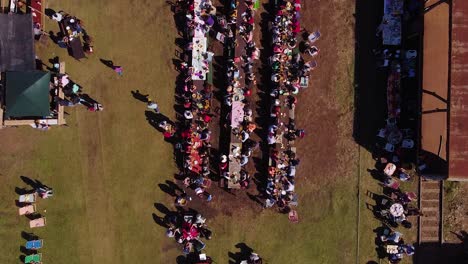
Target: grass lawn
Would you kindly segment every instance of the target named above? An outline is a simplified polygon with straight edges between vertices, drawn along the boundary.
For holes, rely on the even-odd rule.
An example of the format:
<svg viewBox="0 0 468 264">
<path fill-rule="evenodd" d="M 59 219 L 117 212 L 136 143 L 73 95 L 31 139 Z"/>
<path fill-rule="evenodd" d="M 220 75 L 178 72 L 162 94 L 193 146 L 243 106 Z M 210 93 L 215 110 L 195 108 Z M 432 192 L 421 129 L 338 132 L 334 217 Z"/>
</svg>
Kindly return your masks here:
<svg viewBox="0 0 468 264">
<path fill-rule="evenodd" d="M 15 187 L 27 187 L 20 176 L 37 179 L 54 188 L 55 196 L 51 199 L 38 201 L 39 212 L 47 217 L 47 226 L 33 231 L 46 241 L 43 252 L 44 263 L 174 263 L 181 250 L 173 239 L 166 238 L 164 229 L 154 222 L 152 214 L 157 212 L 154 203 L 171 204 L 172 200 L 158 188 L 158 183 L 173 179 L 176 169 L 173 160 L 171 145 L 164 142 L 162 136 L 146 121 L 144 104 L 132 97 L 130 91 L 137 89 L 148 94 L 159 103 L 162 113 L 174 118 L 174 85 L 176 73 L 172 65 L 177 35 L 170 10 L 164 1 L 91 1 L 49 0 L 47 5 L 57 11 L 63 10 L 82 19 L 89 34 L 94 37 L 95 54 L 79 63 L 51 43 L 38 49 L 38 55 L 45 62 L 56 55 L 65 60 L 70 78 L 82 86 L 84 91 L 104 105 L 104 112 L 92 113 L 79 106 L 66 109 L 68 127 L 54 127 L 48 132 L 36 131 L 27 127 L 0 130 L 2 145 L 0 149 L 0 247 L 2 251 L 0 263 L 19 263 L 20 247 L 25 241 L 21 235 L 22 231 L 30 231 L 26 217 L 17 216 Z M 324 37 L 323 42 L 341 52 L 333 52 L 333 74 L 323 72 L 337 77 L 343 69 L 346 76 L 329 80 L 324 77 L 323 86 L 304 94 L 313 101 L 317 93 L 327 89 L 327 96 L 340 105 L 332 110 L 339 123 L 336 145 L 330 155 L 337 155 L 336 160 L 348 162 L 353 169 L 345 170 L 331 166 L 311 171 L 299 171 L 297 190 L 300 196 L 299 212 L 301 220 L 297 225 L 289 224 L 287 217 L 272 211 L 249 207 L 229 211 L 229 195 L 215 197 L 214 201 L 201 211 L 213 216 L 207 222 L 214 232 L 213 240 L 207 242 L 206 252 L 218 263 L 227 263 L 230 253 L 238 252 L 234 245 L 243 242 L 260 254 L 270 263 L 355 263 L 357 234 L 357 148 L 352 139 L 352 70 L 353 44 L 352 39 L 339 40 L 345 30 L 347 39 L 352 37 L 352 27 L 336 30 L 336 36 Z M 353 1 L 343 7 L 331 1 L 326 3 L 307 4 L 310 11 L 314 7 L 326 8 L 331 12 L 341 10 L 347 18 L 352 17 Z M 320 155 L 308 150 L 315 140 L 311 138 L 298 148 L 303 164 L 316 161 Z M 99 58 L 113 60 L 115 64 L 123 66 L 124 76 L 120 77 L 100 62 Z M 320 13 L 320 26 L 330 25 L 330 35 L 339 24 L 328 24 L 342 14 L 328 17 Z M 363 254 L 372 254 L 372 250 L 366 251 L 372 241 L 360 240 Z M 59 31 L 55 22 L 47 21 L 46 30 Z M 324 129 L 333 129 L 334 122 L 324 122 Z M 369 233 L 368 226 L 365 222 L 359 230 Z M 366 215 L 361 221 L 371 221 Z M 304 99 L 301 107 L 306 111 Z"/>
</svg>

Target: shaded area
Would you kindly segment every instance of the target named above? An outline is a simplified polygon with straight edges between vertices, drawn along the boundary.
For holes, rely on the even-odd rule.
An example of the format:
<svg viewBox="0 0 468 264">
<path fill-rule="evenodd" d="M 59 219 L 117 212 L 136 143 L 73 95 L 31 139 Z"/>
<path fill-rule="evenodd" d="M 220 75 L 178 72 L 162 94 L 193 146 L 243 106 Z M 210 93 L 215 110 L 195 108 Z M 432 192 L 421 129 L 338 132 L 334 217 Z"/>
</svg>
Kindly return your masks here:
<svg viewBox="0 0 468 264">
<path fill-rule="evenodd" d="M 386 73 L 377 69 L 374 55 L 372 54 L 372 50 L 380 46 L 377 38 L 375 34 L 377 26 L 381 19 L 383 6 L 380 1 L 364 0 L 357 0 L 355 18 L 356 18 L 355 35 L 356 39 L 355 54 L 355 111 L 353 135 L 356 142 L 367 149 L 372 151 L 378 129 L 385 124 L 386 108 Z"/>
<path fill-rule="evenodd" d="M 462 231 L 459 235 L 460 243 L 445 243 L 441 245 L 438 243 L 423 243 L 417 247 L 418 253 L 413 260 L 416 261 L 413 263 L 424 264 L 437 264 L 441 263 L 452 264 L 468 264 L 468 237 L 466 232 Z"/>
</svg>

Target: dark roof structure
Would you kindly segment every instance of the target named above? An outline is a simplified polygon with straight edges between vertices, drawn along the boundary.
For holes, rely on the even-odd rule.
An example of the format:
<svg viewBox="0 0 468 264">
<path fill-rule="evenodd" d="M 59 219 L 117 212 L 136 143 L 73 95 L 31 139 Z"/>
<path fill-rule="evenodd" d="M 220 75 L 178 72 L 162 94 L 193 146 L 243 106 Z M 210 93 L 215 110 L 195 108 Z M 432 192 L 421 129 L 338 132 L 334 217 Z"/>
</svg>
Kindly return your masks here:
<svg viewBox="0 0 468 264">
<path fill-rule="evenodd" d="M 468 1 L 464 0 L 452 0 L 452 23 L 451 27 L 452 31 L 451 50 L 450 88 L 449 92 L 450 96 L 449 133 L 449 179 L 454 180 L 468 180 Z"/>
<path fill-rule="evenodd" d="M 27 71 L 35 69 L 35 59 L 34 42 L 32 18 L 31 14 L 0 14 L 0 72 L 9 71 Z"/>
<path fill-rule="evenodd" d="M 50 115 L 49 89 L 50 77 L 50 73 L 38 71 L 31 71 L 27 72 L 6 72 L 6 106 L 5 117 L 42 117 Z"/>
</svg>

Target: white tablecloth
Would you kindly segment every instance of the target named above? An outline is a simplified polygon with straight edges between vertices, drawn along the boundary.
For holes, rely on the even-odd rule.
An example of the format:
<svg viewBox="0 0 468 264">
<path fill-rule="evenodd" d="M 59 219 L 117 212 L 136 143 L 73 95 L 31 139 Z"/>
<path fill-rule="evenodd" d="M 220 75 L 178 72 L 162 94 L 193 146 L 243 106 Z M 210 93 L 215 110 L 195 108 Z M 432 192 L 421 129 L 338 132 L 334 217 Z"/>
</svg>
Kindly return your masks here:
<svg viewBox="0 0 468 264">
<path fill-rule="evenodd" d="M 390 208 L 390 212 L 393 216 L 398 217 L 402 215 L 403 215 L 404 211 L 404 209 L 402 205 L 398 203 L 393 204 Z"/>
<path fill-rule="evenodd" d="M 384 3 L 384 14 L 388 14 L 399 15 L 403 14 L 403 9 L 404 1 L 402 0 L 385 0 Z"/>
<path fill-rule="evenodd" d="M 206 78 L 206 70 L 203 69 L 204 59 L 205 61 L 204 55 L 207 51 L 207 40 L 206 36 L 201 38 L 193 38 L 192 60 L 193 73 L 192 74 L 192 80 L 205 80 Z M 200 77 L 200 73 L 201 71 L 201 75 Z"/>
<path fill-rule="evenodd" d="M 402 21 L 401 16 L 396 16 L 388 15 L 383 18 L 387 21 L 387 23 L 383 25 L 382 31 L 383 45 L 401 45 L 402 23 Z"/>
<path fill-rule="evenodd" d="M 241 127 L 243 121 L 244 115 L 244 103 L 243 103 L 239 101 L 233 101 L 232 105 L 231 122 L 231 126 L 232 128 L 236 128 Z"/>
</svg>

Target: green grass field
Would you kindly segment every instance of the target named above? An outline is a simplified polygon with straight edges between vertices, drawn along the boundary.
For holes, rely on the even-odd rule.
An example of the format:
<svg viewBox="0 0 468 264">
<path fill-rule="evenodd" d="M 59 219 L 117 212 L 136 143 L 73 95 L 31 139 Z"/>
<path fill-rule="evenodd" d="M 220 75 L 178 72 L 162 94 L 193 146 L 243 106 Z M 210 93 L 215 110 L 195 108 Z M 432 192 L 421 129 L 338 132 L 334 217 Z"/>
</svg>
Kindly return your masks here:
<svg viewBox="0 0 468 264">
<path fill-rule="evenodd" d="M 53 127 L 49 132 L 40 132 L 27 127 L 0 130 L 1 145 L 0 150 L 0 246 L 0 263 L 19 263 L 20 247 L 25 241 L 21 236 L 22 231 L 30 232 L 27 219 L 17 215 L 15 187 L 27 187 L 20 176 L 37 179 L 54 188 L 55 196 L 51 199 L 38 201 L 39 212 L 47 217 L 47 226 L 33 231 L 46 241 L 43 252 L 44 263 L 52 264 L 75 263 L 174 263 L 181 250 L 174 240 L 165 237 L 165 230 L 154 222 L 152 213 L 160 214 L 155 208 L 154 203 L 162 203 L 172 209 L 170 198 L 158 188 L 158 184 L 171 179 L 177 171 L 173 161 L 171 145 L 164 142 L 162 137 L 145 119 L 145 104 L 133 98 L 130 91 L 137 89 L 155 99 L 166 116 L 173 117 L 175 71 L 172 65 L 177 35 L 170 10 L 164 1 L 94 1 L 90 0 L 66 1 L 49 0 L 47 5 L 57 11 L 63 10 L 82 19 L 89 34 L 94 37 L 95 54 L 80 62 L 75 61 L 51 42 L 46 46 L 39 47 L 37 53 L 44 62 L 56 55 L 65 60 L 70 78 L 82 86 L 85 92 L 104 105 L 105 111 L 97 113 L 88 112 L 83 107 L 67 108 L 67 127 Z M 317 182 L 312 172 L 300 172 L 305 178 L 298 183 L 300 223 L 292 226 L 285 217 L 271 210 L 240 208 L 231 214 L 224 213 L 231 196 L 219 197 L 205 210 L 214 216 L 207 221 L 214 232 L 213 240 L 207 242 L 206 252 L 218 263 L 228 263 L 229 252 L 236 253 L 236 243 L 245 243 L 263 256 L 270 263 L 355 263 L 357 251 L 357 204 L 358 148 L 351 139 L 353 109 L 352 104 L 353 50 L 339 45 L 353 45 L 347 40 L 343 40 L 334 48 L 344 48 L 338 54 L 339 70 L 345 70 L 344 77 L 336 78 L 326 85 L 335 89 L 329 94 L 342 106 L 338 107 L 340 139 L 337 145 L 338 160 L 349 162 L 352 168 L 345 173 L 332 167 L 322 174 L 323 180 Z M 364 212 L 359 227 L 361 234 L 359 264 L 375 257 L 372 229 L 376 222 Z M 100 62 L 99 58 L 108 59 L 124 67 L 124 76 L 120 77 Z M 56 22 L 47 21 L 46 30 L 59 31 Z M 301 147 L 304 156 L 303 163 L 307 161 L 306 147 Z M 350 18 L 353 10 L 347 10 L 347 14 Z"/>
</svg>

